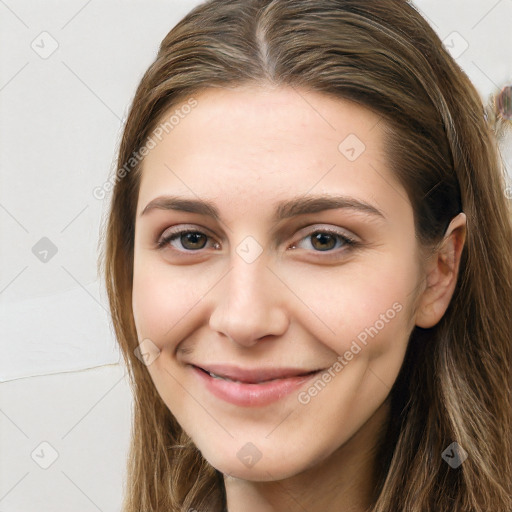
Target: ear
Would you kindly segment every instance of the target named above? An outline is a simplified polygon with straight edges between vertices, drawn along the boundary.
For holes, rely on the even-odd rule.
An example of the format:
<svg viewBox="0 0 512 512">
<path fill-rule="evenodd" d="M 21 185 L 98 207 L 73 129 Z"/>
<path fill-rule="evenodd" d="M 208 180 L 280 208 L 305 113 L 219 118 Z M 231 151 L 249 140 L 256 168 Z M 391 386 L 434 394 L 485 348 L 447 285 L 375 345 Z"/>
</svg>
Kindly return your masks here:
<svg viewBox="0 0 512 512">
<path fill-rule="evenodd" d="M 422 328 L 431 328 L 439 322 L 448 307 L 456 285 L 460 260 L 466 237 L 466 216 L 462 212 L 453 218 L 446 231 L 445 236 L 439 248 L 428 260 L 426 266 L 426 287 L 418 299 L 418 307 L 416 311 L 415 321 L 416 325 Z"/>
</svg>

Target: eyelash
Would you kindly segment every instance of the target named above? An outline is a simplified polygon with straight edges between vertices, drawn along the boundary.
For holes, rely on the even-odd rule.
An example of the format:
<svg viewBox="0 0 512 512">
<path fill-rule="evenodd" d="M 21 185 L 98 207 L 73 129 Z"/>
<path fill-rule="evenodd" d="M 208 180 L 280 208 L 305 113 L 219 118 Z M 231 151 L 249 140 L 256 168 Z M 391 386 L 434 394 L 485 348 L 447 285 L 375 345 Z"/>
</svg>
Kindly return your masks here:
<svg viewBox="0 0 512 512">
<path fill-rule="evenodd" d="M 341 250 L 346 251 L 356 248 L 363 244 L 354 239 L 333 229 L 323 228 L 315 229 L 305 236 L 301 238 L 299 243 L 315 234 L 327 234 L 335 237 L 342 241 L 346 249 Z M 213 238 L 198 229 L 188 229 L 180 229 L 170 233 L 157 242 L 157 249 L 161 250 L 167 247 L 174 240 L 187 233 L 195 233 L 204 235 L 209 239 Z M 173 248 L 174 251 L 181 253 L 200 253 L 204 248 L 193 250 L 182 249 L 182 250 Z M 315 251 L 313 248 L 313 252 L 322 254 L 323 253 L 331 255 L 339 251 L 335 250 L 341 248 L 334 248 L 324 251 Z M 297 244 L 294 243 L 292 248 L 295 249 Z"/>
</svg>

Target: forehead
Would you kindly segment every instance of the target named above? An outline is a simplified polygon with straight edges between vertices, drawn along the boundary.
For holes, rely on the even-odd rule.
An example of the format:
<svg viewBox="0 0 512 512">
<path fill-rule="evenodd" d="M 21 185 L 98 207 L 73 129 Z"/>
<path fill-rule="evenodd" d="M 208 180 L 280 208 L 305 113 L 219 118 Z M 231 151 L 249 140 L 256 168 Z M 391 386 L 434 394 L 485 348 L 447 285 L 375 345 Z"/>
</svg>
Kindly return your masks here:
<svg viewBox="0 0 512 512">
<path fill-rule="evenodd" d="M 156 145 L 143 160 L 139 210 L 156 195 L 168 193 L 214 198 L 229 195 L 233 198 L 242 192 L 246 202 L 264 197 L 266 201 L 274 201 L 284 193 L 303 194 L 315 187 L 315 192 L 327 192 L 334 187 L 342 186 L 344 193 L 358 194 L 363 189 L 371 195 L 377 181 L 381 182 L 387 166 L 384 157 L 381 127 L 384 122 L 378 114 L 353 102 L 298 88 L 247 86 L 227 89 L 207 89 L 193 95 L 195 107 L 186 109 L 182 106 L 191 103 L 187 100 L 173 106 L 160 120 L 164 123 L 173 115 L 173 123 L 161 124 L 160 138 L 154 138 Z"/>
<path fill-rule="evenodd" d="M 246 142 L 249 148 L 261 141 L 265 141 L 270 147 L 272 140 L 277 143 L 284 141 L 291 142 L 295 140 L 302 142 L 309 138 L 318 142 L 320 138 L 336 142 L 348 129 L 362 137 L 382 120 L 381 116 L 366 107 L 352 101 L 294 87 L 283 86 L 277 87 L 248 85 L 234 88 L 209 88 L 193 96 L 197 105 L 179 119 L 174 115 L 174 125 L 165 130 L 188 137 L 190 143 L 197 142 L 207 145 L 209 140 L 222 139 L 226 135 L 241 142 Z M 161 117 L 164 122 L 176 111 L 185 110 L 187 99 L 171 109 Z M 190 131 L 198 132 L 198 138 L 194 137 Z M 205 131 L 209 133 L 209 138 L 203 138 Z"/>
</svg>

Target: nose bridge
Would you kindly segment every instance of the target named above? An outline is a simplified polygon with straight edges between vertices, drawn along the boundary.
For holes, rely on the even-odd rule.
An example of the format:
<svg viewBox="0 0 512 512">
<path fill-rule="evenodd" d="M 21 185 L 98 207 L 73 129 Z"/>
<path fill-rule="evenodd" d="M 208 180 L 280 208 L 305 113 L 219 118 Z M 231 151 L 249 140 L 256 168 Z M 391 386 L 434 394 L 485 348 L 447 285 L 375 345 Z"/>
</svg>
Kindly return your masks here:
<svg viewBox="0 0 512 512">
<path fill-rule="evenodd" d="M 250 262 L 237 254 L 233 254 L 230 263 L 230 270 L 218 292 L 210 320 L 210 327 L 214 330 L 227 336 L 237 343 L 248 345 L 252 345 L 260 338 L 265 336 L 282 334 L 288 325 L 288 318 L 279 299 L 279 291 L 270 281 L 275 278 L 272 273 L 267 267 L 266 259 L 261 256 Z"/>
<path fill-rule="evenodd" d="M 252 263 L 248 263 L 234 254 L 231 265 L 231 271 L 228 276 L 227 285 L 225 291 L 225 305 L 232 317 L 233 322 L 237 320 L 237 313 L 240 317 L 245 316 L 244 321 L 249 322 L 259 314 L 260 316 L 270 305 L 268 276 L 269 272 L 262 257 Z"/>
</svg>

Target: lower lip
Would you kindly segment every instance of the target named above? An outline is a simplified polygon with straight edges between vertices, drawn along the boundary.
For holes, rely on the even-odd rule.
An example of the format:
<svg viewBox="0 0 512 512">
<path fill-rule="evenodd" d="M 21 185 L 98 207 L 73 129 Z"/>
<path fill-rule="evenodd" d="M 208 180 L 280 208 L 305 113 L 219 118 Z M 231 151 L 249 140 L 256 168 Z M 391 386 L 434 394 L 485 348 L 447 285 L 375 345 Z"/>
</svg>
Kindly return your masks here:
<svg viewBox="0 0 512 512">
<path fill-rule="evenodd" d="M 305 383 L 320 373 L 320 371 L 309 375 L 278 379 L 258 384 L 252 384 L 226 381 L 222 379 L 211 377 L 209 374 L 198 368 L 193 366 L 192 368 L 196 375 L 203 381 L 210 392 L 217 397 L 223 400 L 238 406 L 249 407 L 263 406 L 276 401 L 288 395 L 299 388 Z"/>
</svg>

